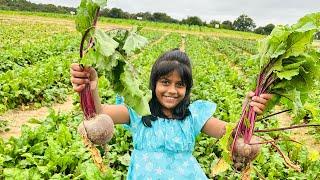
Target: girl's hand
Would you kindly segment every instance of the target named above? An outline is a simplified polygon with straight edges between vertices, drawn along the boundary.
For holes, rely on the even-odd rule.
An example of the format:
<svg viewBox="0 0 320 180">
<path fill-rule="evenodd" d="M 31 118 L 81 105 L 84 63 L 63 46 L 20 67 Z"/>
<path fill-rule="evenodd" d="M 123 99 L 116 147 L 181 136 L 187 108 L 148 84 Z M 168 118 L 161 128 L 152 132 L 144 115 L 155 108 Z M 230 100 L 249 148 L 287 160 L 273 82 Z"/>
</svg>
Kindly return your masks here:
<svg viewBox="0 0 320 180">
<path fill-rule="evenodd" d="M 97 77 L 97 73 L 94 68 L 90 67 L 87 67 L 81 68 L 79 64 L 75 63 L 73 63 L 70 68 L 71 82 L 73 86 L 73 88 L 76 92 L 80 92 L 85 88 L 85 84 L 88 84 L 89 82 L 91 90 L 93 90 L 97 88 L 97 82 L 98 78 Z"/>
<path fill-rule="evenodd" d="M 268 102 L 273 96 L 272 94 L 262 94 L 259 96 L 253 96 L 256 94 L 252 91 L 248 93 L 246 97 L 247 101 L 249 101 L 250 106 L 252 106 L 254 111 L 259 115 L 263 114 L 263 112 L 265 109 Z"/>
</svg>

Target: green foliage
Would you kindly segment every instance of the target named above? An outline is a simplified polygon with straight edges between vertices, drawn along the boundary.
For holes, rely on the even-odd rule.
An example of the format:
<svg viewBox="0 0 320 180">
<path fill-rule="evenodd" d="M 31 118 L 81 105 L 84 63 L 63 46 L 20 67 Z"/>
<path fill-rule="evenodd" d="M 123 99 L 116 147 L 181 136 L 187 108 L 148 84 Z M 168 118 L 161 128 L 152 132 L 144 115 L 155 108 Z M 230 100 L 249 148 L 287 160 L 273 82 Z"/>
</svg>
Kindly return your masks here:
<svg viewBox="0 0 320 180">
<path fill-rule="evenodd" d="M 52 4 L 42 4 L 44 3 L 39 4 L 33 3 L 26 0 L 0 0 L 0 9 L 2 10 L 6 10 L 25 11 L 29 11 L 33 12 L 37 11 L 44 12 L 65 13 L 70 13 L 70 11 L 75 11 L 75 8 L 69 7 L 56 6 Z"/>
<path fill-rule="evenodd" d="M 229 29 L 230 30 L 234 29 L 233 23 L 231 21 L 227 20 L 225 22 L 224 20 L 221 24 L 221 28 L 225 29 Z"/>
<path fill-rule="evenodd" d="M 192 60 L 194 80 L 194 86 L 192 90 L 192 101 L 199 99 L 209 100 L 217 103 L 217 110 L 213 116 L 226 121 L 234 122 L 238 120 L 240 114 L 242 101 L 246 92 L 251 89 L 249 77 L 255 77 L 259 69 L 258 64 L 248 57 L 257 52 L 255 41 L 246 38 L 259 37 L 254 34 L 221 30 L 217 31 L 211 28 L 200 28 L 196 26 L 189 26 L 161 23 L 155 24 L 141 21 L 141 24 L 155 28 L 160 31 L 145 30 L 136 32 L 148 38 L 150 42 L 158 40 L 166 32 L 160 32 L 161 29 L 213 32 L 220 38 L 202 35 L 188 35 L 183 38 L 179 33 L 171 33 L 165 36 L 159 41 L 150 44 L 134 56 L 125 57 L 134 65 L 136 71 L 133 75 L 142 82 L 139 87 L 144 92 L 148 91 L 149 74 L 153 63 L 159 55 L 168 50 L 181 46 L 182 39 L 185 39 L 185 50 Z M 129 132 L 120 126 L 116 127 L 115 135 L 109 144 L 109 152 L 105 153 L 100 149 L 105 164 L 112 168 L 105 174 L 101 174 L 93 163 L 87 150 L 76 133 L 76 127 L 82 119 L 78 112 L 65 115 L 51 113 L 47 119 L 43 121 L 37 129 L 24 128 L 22 136 L 6 142 L 0 138 L 0 179 L 122 179 L 126 178 L 129 156 L 132 149 L 132 138 Z M 48 102 L 61 100 L 71 89 L 69 73 L 70 59 L 76 59 L 77 54 L 66 54 L 43 59 L 40 66 L 36 62 L 19 70 L 15 69 L 5 83 L 0 85 L 1 90 L 0 97 L 9 99 L 31 87 L 38 87 L 42 90 L 29 91 L 31 95 L 37 92 L 51 92 Z M 302 167 L 302 172 L 296 172 L 286 166 L 280 155 L 267 145 L 263 146 L 260 155 L 253 163 L 256 170 L 251 173 L 251 179 L 262 179 L 261 176 L 267 179 L 314 179 L 319 178 L 320 159 L 316 151 L 308 151 L 305 147 L 292 142 L 284 142 L 279 144 L 281 149 L 287 154 L 292 161 Z M 75 49 L 74 41 L 80 42 L 75 31 L 68 35 L 66 26 L 60 25 L 39 24 L 39 23 L 24 25 L 20 23 L 6 22 L 5 27 L 1 26 L 0 32 L 6 32 L 5 35 L 0 33 L 1 40 L 5 41 L 0 48 L 12 49 L 18 44 L 20 48 L 26 44 L 39 44 L 46 49 L 45 40 L 57 33 L 67 35 L 48 40 L 57 46 L 64 41 L 67 44 L 72 43 L 71 50 Z M 240 179 L 240 175 L 231 168 L 215 177 L 210 176 L 211 166 L 215 164 L 218 159 L 226 155 L 220 146 L 221 142 L 202 134 L 196 138 L 196 146 L 193 154 L 196 158 L 207 175 L 211 179 Z M 308 102 L 303 105 L 308 115 L 303 121 L 313 123 L 319 123 L 320 95 L 316 89 L 309 95 Z M 116 93 L 113 88 L 112 79 L 104 75 L 102 71 L 99 71 L 99 93 L 103 103 L 114 104 Z M 279 127 L 278 119 L 266 119 L 256 123 L 256 127 L 260 129 Z M 106 33 L 123 48 L 126 30 Z M 136 25 L 137 21 L 107 19 L 108 22 L 124 25 Z M 288 132 L 275 132 L 266 137 L 273 138 L 280 136 L 292 137 Z M 71 17 L 50 14 L 36 14 L 42 16 L 69 19 Z M 319 128 L 314 128 L 309 131 L 316 138 L 320 139 Z M 123 58 L 120 53 L 114 55 L 121 64 Z M 18 84 L 14 81 L 19 81 L 19 88 L 11 89 L 11 85 Z M 15 30 L 14 34 L 8 36 L 9 30 Z M 35 101 L 42 102 L 41 95 Z M 2 93 L 8 89 L 10 86 L 10 93 Z M 41 40 L 33 42 L 33 37 Z M 9 71 L 0 75 L 3 78 Z M 64 38 L 73 38 L 72 42 Z M 42 48 L 37 48 L 36 54 Z M 59 53 L 59 49 L 52 54 Z M 0 109 L 4 106 L 0 102 Z M 25 15 L 25 12 L 16 15 Z M 112 62 L 109 66 L 115 66 Z M 48 32 L 47 28 L 53 30 Z M 125 69 L 131 66 L 124 66 Z M 46 83 L 51 85 L 46 87 Z M 9 108 L 5 105 L 5 109 Z"/>
<path fill-rule="evenodd" d="M 19 105 L 34 103 L 48 104 L 54 102 L 61 102 L 65 99 L 70 88 L 69 69 L 71 63 L 70 60 L 75 58 L 75 54 L 66 54 L 62 56 L 55 56 L 51 57 L 44 62 L 40 62 L 33 66 L 8 71 L 4 73 L 0 74 L 1 81 L 0 84 L 0 101 L 3 106 L 1 107 L 3 111 L 17 107 Z"/>
<path fill-rule="evenodd" d="M 256 26 L 254 22 L 251 18 L 244 14 L 240 15 L 233 23 L 233 26 L 235 30 L 244 31 L 253 31 L 253 30 Z"/>
<path fill-rule="evenodd" d="M 75 52 L 78 45 L 79 39 L 74 33 L 69 32 L 66 27 L 57 27 L 53 25 L 49 24 L 25 24 L 21 22 L 11 22 L 9 23 L 4 23 L 0 24 L 1 31 L 0 36 L 1 41 L 2 41 L 1 45 L 0 62 L 1 60 L 0 69 L 0 73 L 3 73 L 9 70 L 19 69 L 19 68 L 28 66 L 33 65 L 42 61 L 46 61 L 49 57 L 54 56 L 58 56 L 66 53 Z"/>
<path fill-rule="evenodd" d="M 76 21 L 77 30 L 81 32 L 83 36 L 88 42 L 89 46 L 91 43 L 90 39 L 94 39 L 94 47 L 90 48 L 85 58 L 81 59 L 81 63 L 87 66 L 95 66 L 108 77 L 115 91 L 125 97 L 125 102 L 136 110 L 139 114 L 143 115 L 150 114 L 148 104 L 150 93 L 139 90 L 140 82 L 134 77 L 134 69 L 127 60 L 127 57 L 144 47 L 147 43 L 147 39 L 136 33 L 138 28 L 134 28 L 130 31 L 126 30 L 121 30 L 110 32 L 108 33 L 96 28 L 94 23 L 97 19 L 97 13 L 100 4 L 91 3 L 90 1 L 82 0 L 78 10 L 78 15 Z M 89 33 L 84 33 L 89 30 Z"/>
<path fill-rule="evenodd" d="M 269 24 L 263 27 L 259 27 L 254 30 L 254 32 L 260 34 L 269 35 L 275 27 L 275 25 L 271 24 Z"/>
<path fill-rule="evenodd" d="M 6 120 L 1 120 L 0 123 L 0 133 L 2 133 L 10 130 L 10 128 L 8 126 L 9 122 Z"/>
<path fill-rule="evenodd" d="M 306 114 L 305 110 L 303 109 L 303 105 L 306 101 L 310 92 L 317 88 L 315 85 L 316 81 L 319 80 L 320 75 L 319 71 L 320 65 L 319 60 L 320 56 L 320 52 L 317 51 L 311 46 L 314 34 L 319 30 L 320 24 L 318 21 L 320 13 L 314 13 L 306 16 L 300 19 L 298 23 L 290 27 L 286 26 L 279 26 L 275 28 L 269 36 L 260 43 L 259 52 L 255 59 L 260 60 L 260 65 L 264 68 L 264 72 L 260 73 L 266 77 L 271 77 L 273 83 L 268 87 L 267 91 L 275 94 L 284 98 L 286 98 L 281 101 L 290 108 L 292 108 L 295 115 L 295 122 L 299 122 Z M 263 80 L 264 86 L 265 87 L 268 80 Z"/>
<path fill-rule="evenodd" d="M 35 130 L 27 126 L 23 126 L 22 133 L 20 138 L 11 138 L 6 142 L 0 141 L 0 179 L 55 179 L 70 178 L 75 179 L 79 178 L 84 179 L 106 179 L 114 177 L 110 173 L 102 174 L 93 163 L 90 158 L 90 154 L 86 149 L 81 141 L 80 137 L 76 132 L 76 128 L 81 119 L 81 115 L 77 113 L 68 115 L 51 112 L 50 114 Z"/>
<path fill-rule="evenodd" d="M 185 19 L 184 19 L 180 22 L 183 24 L 193 25 L 197 25 L 200 26 L 204 24 L 200 18 L 196 16 L 193 16 L 189 17 Z"/>
</svg>

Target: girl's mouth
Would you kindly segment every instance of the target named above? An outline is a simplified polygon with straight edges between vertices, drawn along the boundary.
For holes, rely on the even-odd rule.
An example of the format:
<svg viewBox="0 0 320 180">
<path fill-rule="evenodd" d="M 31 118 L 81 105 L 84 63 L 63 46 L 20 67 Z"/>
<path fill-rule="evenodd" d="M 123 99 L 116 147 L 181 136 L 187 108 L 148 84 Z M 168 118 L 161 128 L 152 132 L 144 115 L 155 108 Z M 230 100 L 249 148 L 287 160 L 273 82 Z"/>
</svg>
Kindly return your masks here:
<svg viewBox="0 0 320 180">
<path fill-rule="evenodd" d="M 176 101 L 177 97 L 165 96 L 164 97 L 165 101 L 168 101 L 166 102 L 172 103 Z"/>
</svg>

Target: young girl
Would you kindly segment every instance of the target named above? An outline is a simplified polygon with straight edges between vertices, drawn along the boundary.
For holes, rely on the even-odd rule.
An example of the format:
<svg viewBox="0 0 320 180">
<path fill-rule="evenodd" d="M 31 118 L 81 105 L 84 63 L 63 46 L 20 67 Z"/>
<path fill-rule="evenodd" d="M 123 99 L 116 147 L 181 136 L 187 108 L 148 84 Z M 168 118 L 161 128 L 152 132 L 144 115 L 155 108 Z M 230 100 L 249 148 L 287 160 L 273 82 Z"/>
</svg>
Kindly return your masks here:
<svg viewBox="0 0 320 180">
<path fill-rule="evenodd" d="M 186 54 L 176 49 L 165 53 L 157 59 L 152 68 L 150 79 L 150 88 L 152 91 L 152 98 L 149 103 L 151 115 L 142 117 L 136 113 L 133 109 L 125 105 L 102 105 L 99 99 L 97 85 L 97 72 L 92 68 L 85 68 L 83 71 L 78 64 L 72 64 L 71 69 L 71 81 L 75 91 L 80 92 L 84 89 L 86 83 L 90 83 L 93 93 L 97 112 L 108 114 L 113 120 L 115 124 L 126 124 L 132 133 L 134 149 L 132 153 L 127 179 L 208 179 L 199 164 L 192 154 L 195 144 L 195 138 L 201 132 L 213 137 L 218 138 L 224 136 L 226 123 L 212 116 L 216 109 L 216 104 L 208 101 L 198 100 L 190 104 L 190 94 L 193 83 L 190 60 Z M 258 114 L 262 114 L 266 104 L 271 97 L 271 94 L 264 94 L 259 97 L 255 96 L 253 92 L 250 92 L 247 97 L 253 98 L 250 104 Z"/>
</svg>

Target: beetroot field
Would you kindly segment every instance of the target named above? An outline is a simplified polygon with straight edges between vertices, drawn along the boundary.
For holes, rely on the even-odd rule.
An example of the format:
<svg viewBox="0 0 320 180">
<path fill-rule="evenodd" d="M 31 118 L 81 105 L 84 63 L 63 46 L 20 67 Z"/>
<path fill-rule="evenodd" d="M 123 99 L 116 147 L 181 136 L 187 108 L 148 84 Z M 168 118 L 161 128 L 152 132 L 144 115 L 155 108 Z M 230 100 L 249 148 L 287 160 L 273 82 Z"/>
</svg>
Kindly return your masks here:
<svg viewBox="0 0 320 180">
<path fill-rule="evenodd" d="M 312 33 L 320 30 L 320 14 L 315 21 L 311 21 L 298 29 L 289 30 L 292 36 L 287 35 L 287 42 L 292 44 L 284 51 L 279 48 L 270 49 L 277 40 L 282 42 L 283 35 L 275 32 L 270 41 L 266 41 L 267 36 L 249 33 L 203 27 L 128 20 L 100 18 L 96 26 L 103 31 L 113 31 L 117 29 L 130 30 L 139 25 L 137 34 L 147 39 L 146 44 L 138 50 L 126 54 L 126 60 L 134 69 L 134 74 L 121 79 L 121 87 L 133 87 L 126 92 L 119 92 L 130 94 L 138 89 L 140 94 L 148 94 L 149 77 L 152 65 L 159 55 L 166 51 L 177 48 L 187 53 L 192 61 L 194 84 L 191 93 L 191 101 L 202 99 L 217 103 L 217 109 L 213 116 L 229 123 L 232 128 L 242 118 L 243 122 L 239 129 L 239 134 L 243 132 L 248 140 L 253 132 L 262 137 L 264 142 L 257 158 L 250 163 L 250 167 L 243 171 L 236 170 L 230 161 L 232 150 L 226 147 L 231 144 L 227 138 L 217 139 L 202 134 L 197 137 L 194 155 L 209 179 L 268 179 L 313 180 L 320 179 L 320 92 L 319 69 L 313 70 L 320 67 L 320 42 L 313 39 Z M 70 65 L 74 62 L 79 62 L 79 50 L 82 34 L 76 30 L 75 16 L 38 13 L 0 11 L 0 179 L 126 179 L 132 148 L 132 135 L 121 125 L 115 125 L 115 132 L 110 142 L 105 147 L 95 146 L 85 140 L 76 130 L 83 119 L 79 94 L 73 91 L 70 79 Z M 251 112 L 242 108 L 245 94 L 257 87 L 261 88 L 261 92 L 284 92 L 284 97 L 279 97 L 265 114 L 255 117 L 255 127 L 250 129 L 247 123 L 252 124 L 253 117 L 245 117 L 241 115 Z M 99 94 L 103 103 L 115 104 L 117 93 L 114 89 L 114 79 L 110 80 L 107 69 L 98 69 L 99 81 Z M 272 51 L 271 59 L 281 59 L 284 64 L 274 63 L 273 69 L 278 70 L 276 75 L 266 70 L 260 80 L 265 78 L 265 84 L 256 82 L 261 70 L 261 61 Z M 67 108 L 56 110 L 56 104 L 69 104 Z M 131 101 L 127 105 L 139 108 L 139 103 Z M 46 107 L 50 108 L 39 116 L 39 110 Z M 24 123 L 20 122 L 19 114 L 24 114 Z M 284 60 L 291 60 L 296 62 L 288 65 Z M 310 85 L 298 84 L 302 80 Z M 284 126 L 283 130 L 271 131 Z M 291 85 L 288 80 L 297 80 Z M 270 48 L 263 55 L 265 48 Z"/>
</svg>

